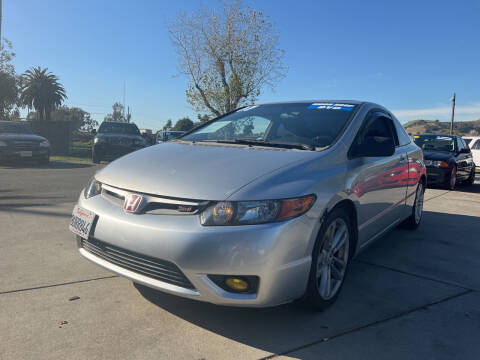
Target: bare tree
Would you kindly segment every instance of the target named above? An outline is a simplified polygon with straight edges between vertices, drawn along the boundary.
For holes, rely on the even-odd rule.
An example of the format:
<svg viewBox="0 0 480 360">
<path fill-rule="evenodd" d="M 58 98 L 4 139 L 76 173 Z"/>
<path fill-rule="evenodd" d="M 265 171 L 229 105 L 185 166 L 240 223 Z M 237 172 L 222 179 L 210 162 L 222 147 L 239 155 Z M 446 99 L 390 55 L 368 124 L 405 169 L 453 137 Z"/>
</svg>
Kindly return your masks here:
<svg viewBox="0 0 480 360">
<path fill-rule="evenodd" d="M 283 64 L 284 51 L 278 48 L 278 32 L 264 13 L 244 6 L 240 0 L 226 0 L 220 11 L 201 9 L 195 12 L 179 14 L 175 20 L 168 24 L 169 35 L 179 58 L 179 72 L 189 77 L 189 84 L 186 91 L 187 101 L 198 111 L 207 111 L 216 116 L 229 112 L 244 104 L 253 103 L 265 85 L 273 89 L 276 83 L 286 75 L 287 69 Z"/>
</svg>

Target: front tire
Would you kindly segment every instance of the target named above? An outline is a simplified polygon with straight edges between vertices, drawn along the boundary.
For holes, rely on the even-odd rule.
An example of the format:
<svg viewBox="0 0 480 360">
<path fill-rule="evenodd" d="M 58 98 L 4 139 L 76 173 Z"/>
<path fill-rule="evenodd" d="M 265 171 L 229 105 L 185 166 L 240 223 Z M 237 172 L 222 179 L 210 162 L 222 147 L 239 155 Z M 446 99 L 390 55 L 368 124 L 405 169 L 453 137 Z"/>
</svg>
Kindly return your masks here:
<svg viewBox="0 0 480 360">
<path fill-rule="evenodd" d="M 50 161 L 50 157 L 51 156 L 47 155 L 43 157 L 39 160 L 39 164 L 42 165 L 48 165 Z"/>
<path fill-rule="evenodd" d="M 448 182 L 445 185 L 446 189 L 453 191 L 455 189 L 457 174 L 457 169 L 455 165 L 453 165 L 451 170 Z"/>
<path fill-rule="evenodd" d="M 344 207 L 339 207 L 334 209 L 327 217 L 319 232 L 313 251 L 311 268 L 306 293 L 303 299 L 304 304 L 313 309 L 319 311 L 325 310 L 335 302 L 343 285 L 349 262 L 353 248 L 353 238 L 354 234 L 352 226 L 352 221 L 349 213 Z"/>
<path fill-rule="evenodd" d="M 92 156 L 92 162 L 96 164 L 99 164 L 101 160 L 100 159 L 99 157 L 94 154 L 96 153 L 93 153 Z"/>
<path fill-rule="evenodd" d="M 415 200 L 412 208 L 412 212 L 410 216 L 402 223 L 402 227 L 412 230 L 417 229 L 420 224 L 423 215 L 423 211 L 424 195 L 425 189 L 424 185 L 422 181 L 420 181 L 417 187 Z"/>
</svg>

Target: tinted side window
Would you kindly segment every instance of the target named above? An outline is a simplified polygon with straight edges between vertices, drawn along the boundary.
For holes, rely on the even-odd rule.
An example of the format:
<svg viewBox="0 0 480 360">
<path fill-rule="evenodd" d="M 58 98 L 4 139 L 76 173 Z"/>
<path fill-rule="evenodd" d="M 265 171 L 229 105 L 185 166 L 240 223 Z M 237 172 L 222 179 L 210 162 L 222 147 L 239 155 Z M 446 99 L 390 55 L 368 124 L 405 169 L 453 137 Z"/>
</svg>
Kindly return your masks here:
<svg viewBox="0 0 480 360">
<path fill-rule="evenodd" d="M 456 138 L 457 146 L 457 151 L 461 151 L 464 147 L 462 142 L 460 138 Z"/>
<path fill-rule="evenodd" d="M 394 120 L 393 122 L 397 133 L 399 144 L 401 146 L 410 144 L 411 140 L 410 138 L 403 127 L 399 122 Z"/>
<path fill-rule="evenodd" d="M 475 140 L 477 141 L 472 145 L 471 149 L 480 150 L 480 138 L 479 140 Z"/>
<path fill-rule="evenodd" d="M 390 119 L 380 116 L 377 114 L 372 114 L 366 121 L 362 128 L 357 136 L 356 143 L 358 145 L 364 142 L 367 137 L 374 137 L 393 138 L 391 123 Z"/>
</svg>

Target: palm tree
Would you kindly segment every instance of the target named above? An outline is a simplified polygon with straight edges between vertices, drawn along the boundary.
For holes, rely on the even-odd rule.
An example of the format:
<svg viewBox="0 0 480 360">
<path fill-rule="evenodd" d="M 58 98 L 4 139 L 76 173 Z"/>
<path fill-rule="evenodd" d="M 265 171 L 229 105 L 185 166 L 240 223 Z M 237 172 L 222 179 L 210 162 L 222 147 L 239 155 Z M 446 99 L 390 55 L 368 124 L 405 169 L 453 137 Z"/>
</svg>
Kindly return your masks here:
<svg viewBox="0 0 480 360">
<path fill-rule="evenodd" d="M 33 107 L 39 115 L 39 120 L 44 120 L 49 119 L 51 111 L 60 106 L 67 97 L 64 87 L 60 84 L 57 76 L 48 71 L 48 68 L 33 67 L 35 68 L 28 69 L 21 77 L 21 102 L 30 109 Z"/>
</svg>

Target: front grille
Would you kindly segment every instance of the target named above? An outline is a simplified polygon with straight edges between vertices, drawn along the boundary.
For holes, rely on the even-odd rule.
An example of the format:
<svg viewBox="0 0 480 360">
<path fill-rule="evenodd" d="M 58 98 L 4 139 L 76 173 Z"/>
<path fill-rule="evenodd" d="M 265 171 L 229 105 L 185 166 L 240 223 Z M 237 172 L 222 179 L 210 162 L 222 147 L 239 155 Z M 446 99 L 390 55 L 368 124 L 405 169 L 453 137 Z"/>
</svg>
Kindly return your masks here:
<svg viewBox="0 0 480 360">
<path fill-rule="evenodd" d="M 81 244 L 84 249 L 90 253 L 116 265 L 142 275 L 171 284 L 185 288 L 194 289 L 194 287 L 177 266 L 170 262 L 137 253 L 115 246 L 106 243 L 90 237 L 88 240 L 83 239 Z"/>
<path fill-rule="evenodd" d="M 30 151 L 35 149 L 37 145 L 37 143 L 36 142 L 24 141 L 17 141 L 13 143 L 15 150 L 23 150 Z"/>
</svg>

